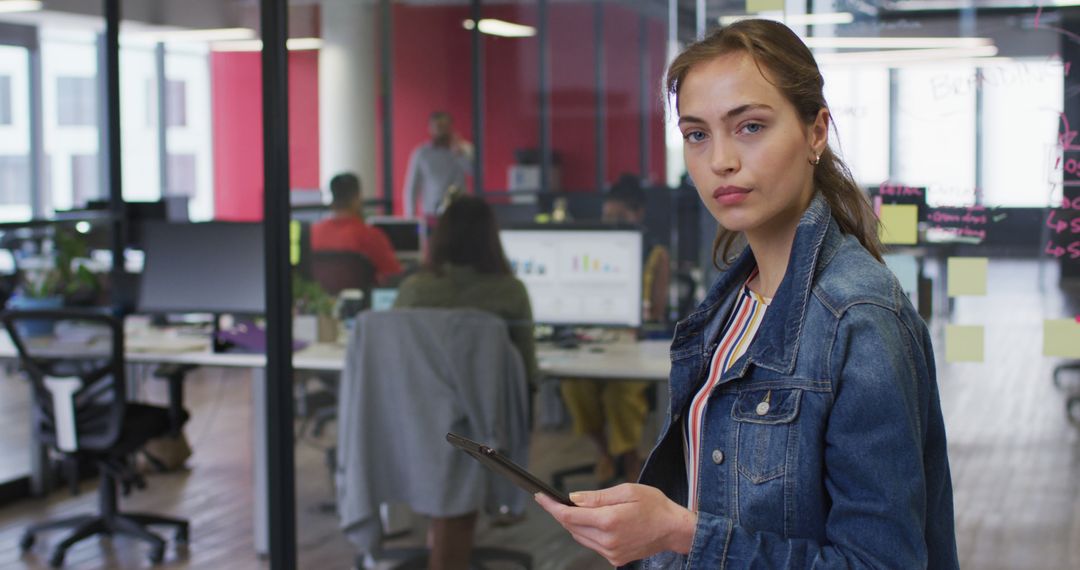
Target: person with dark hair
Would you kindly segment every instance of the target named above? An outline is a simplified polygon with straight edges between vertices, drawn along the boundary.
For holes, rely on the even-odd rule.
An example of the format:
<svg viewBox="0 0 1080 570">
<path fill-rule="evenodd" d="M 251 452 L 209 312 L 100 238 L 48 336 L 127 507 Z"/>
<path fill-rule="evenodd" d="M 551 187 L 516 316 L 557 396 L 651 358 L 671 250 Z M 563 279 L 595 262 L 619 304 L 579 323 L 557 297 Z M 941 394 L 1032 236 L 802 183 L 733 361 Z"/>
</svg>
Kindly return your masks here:
<svg viewBox="0 0 1080 570">
<path fill-rule="evenodd" d="M 506 320 L 512 341 L 521 354 L 531 385 L 536 386 L 537 370 L 531 304 L 524 284 L 513 275 L 500 241 L 498 224 L 490 206 L 481 197 L 461 196 L 451 201 L 439 219 L 428 245 L 428 253 L 424 268 L 404 280 L 399 287 L 394 307 L 473 308 L 493 313 Z"/>
<path fill-rule="evenodd" d="M 668 419 L 637 483 L 571 494 L 572 507 L 538 494 L 536 500 L 580 542 L 619 566 L 641 559 L 644 568 L 958 568 L 950 470 L 930 333 L 882 259 L 876 220 L 868 200 L 828 143 L 831 115 L 823 95 L 823 79 L 811 52 L 791 30 L 776 21 L 749 19 L 719 29 L 685 49 L 669 66 L 666 85 L 674 100 L 687 168 L 705 206 L 721 225 L 713 254 L 725 267 L 698 309 L 679 323 L 672 341 Z M 745 244 L 733 259 L 736 238 Z"/>
<path fill-rule="evenodd" d="M 418 193 L 422 212 L 425 216 L 436 216 L 446 194 L 451 191 L 462 192 L 466 190 L 466 175 L 471 172 L 474 151 L 472 144 L 454 131 L 450 114 L 444 111 L 435 111 L 430 115 L 429 124 L 430 140 L 417 148 L 411 154 L 407 169 L 404 188 L 404 212 L 407 217 L 415 216 Z"/>
<path fill-rule="evenodd" d="M 602 208 L 602 221 L 606 223 L 638 226 L 645 230 L 643 237 L 643 311 L 644 320 L 648 322 L 664 322 L 666 315 L 670 277 L 670 255 L 666 247 L 655 242 L 654 236 L 650 236 L 643 224 L 645 220 L 646 194 L 639 178 L 633 174 L 625 173 L 619 177 L 606 194 Z"/>
<path fill-rule="evenodd" d="M 459 196 L 449 202 L 438 220 L 428 246 L 427 258 L 423 269 L 407 278 L 400 284 L 394 308 L 472 308 L 492 313 L 506 320 L 511 341 L 521 355 L 531 389 L 535 390 L 538 375 L 530 300 L 524 284 L 513 275 L 500 241 L 497 222 L 493 210 L 483 199 L 472 196 Z M 447 554 L 446 568 L 467 567 L 477 514 L 473 512 L 446 520 L 443 531 L 452 547 Z"/>
<path fill-rule="evenodd" d="M 377 279 L 382 280 L 402 272 L 402 268 L 395 255 L 388 238 L 381 230 L 367 225 L 364 221 L 361 185 L 359 178 L 351 173 L 341 173 L 333 177 L 330 182 L 332 198 L 331 207 L 332 215 L 312 225 L 310 238 L 312 251 L 339 251 L 359 253 L 367 256 L 375 268 Z"/>
<path fill-rule="evenodd" d="M 558 384 L 576 434 L 588 436 L 598 452 L 593 476 L 599 484 L 609 483 L 621 472 L 627 480 L 635 481 L 640 471 L 642 458 L 638 448 L 641 443 L 648 407 L 645 393 L 649 383 L 638 381 L 601 381 L 578 378 L 566 378 Z M 642 310 L 645 322 L 664 322 L 670 277 L 670 257 L 667 248 L 657 243 L 646 232 L 643 236 L 643 289 Z M 644 227 L 646 195 L 639 178 L 632 174 L 621 174 L 605 195 L 602 210 L 602 222 Z"/>
</svg>

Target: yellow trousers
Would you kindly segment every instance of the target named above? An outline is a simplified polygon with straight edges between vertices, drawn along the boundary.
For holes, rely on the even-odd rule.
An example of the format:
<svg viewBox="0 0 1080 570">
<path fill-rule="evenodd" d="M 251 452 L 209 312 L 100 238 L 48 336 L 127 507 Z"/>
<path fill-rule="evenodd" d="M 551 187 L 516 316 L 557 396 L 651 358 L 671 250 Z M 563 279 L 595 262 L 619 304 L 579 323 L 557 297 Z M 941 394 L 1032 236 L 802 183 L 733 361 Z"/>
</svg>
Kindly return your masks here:
<svg viewBox="0 0 1080 570">
<path fill-rule="evenodd" d="M 638 448 L 641 439 L 648 406 L 644 392 L 648 382 L 632 381 L 602 381 L 579 379 L 565 379 L 560 384 L 560 389 L 568 410 L 573 420 L 575 433 L 583 435 L 606 432 L 609 452 L 614 457 Z"/>
</svg>

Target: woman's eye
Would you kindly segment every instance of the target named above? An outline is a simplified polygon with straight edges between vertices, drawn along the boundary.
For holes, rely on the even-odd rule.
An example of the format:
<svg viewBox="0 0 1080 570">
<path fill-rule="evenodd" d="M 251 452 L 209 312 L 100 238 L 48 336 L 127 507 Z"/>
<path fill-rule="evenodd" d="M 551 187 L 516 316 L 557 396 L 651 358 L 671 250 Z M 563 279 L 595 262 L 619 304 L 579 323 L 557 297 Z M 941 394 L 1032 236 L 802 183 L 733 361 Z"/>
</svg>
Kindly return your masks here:
<svg viewBox="0 0 1080 570">
<path fill-rule="evenodd" d="M 759 132 L 764 129 L 764 125 L 757 123 L 749 123 L 741 127 L 743 131 L 749 134 L 755 134 Z"/>
<path fill-rule="evenodd" d="M 691 131 L 684 134 L 684 139 L 688 142 L 699 142 L 704 139 L 705 134 L 700 131 Z"/>
</svg>

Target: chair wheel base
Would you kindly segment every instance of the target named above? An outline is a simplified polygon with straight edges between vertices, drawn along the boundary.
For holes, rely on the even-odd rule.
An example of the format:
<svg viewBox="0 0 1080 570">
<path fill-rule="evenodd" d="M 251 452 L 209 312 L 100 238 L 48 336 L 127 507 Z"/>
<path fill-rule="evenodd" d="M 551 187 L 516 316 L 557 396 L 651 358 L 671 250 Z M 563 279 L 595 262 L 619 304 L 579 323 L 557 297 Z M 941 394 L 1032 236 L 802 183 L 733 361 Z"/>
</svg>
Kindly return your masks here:
<svg viewBox="0 0 1080 570">
<path fill-rule="evenodd" d="M 148 557 L 149 561 L 153 564 L 160 564 L 164 559 L 164 546 L 156 546 L 152 548 Z"/>
<path fill-rule="evenodd" d="M 178 528 L 174 536 L 174 541 L 178 544 L 185 545 L 189 543 L 189 528 L 186 524 L 179 527 Z"/>
</svg>

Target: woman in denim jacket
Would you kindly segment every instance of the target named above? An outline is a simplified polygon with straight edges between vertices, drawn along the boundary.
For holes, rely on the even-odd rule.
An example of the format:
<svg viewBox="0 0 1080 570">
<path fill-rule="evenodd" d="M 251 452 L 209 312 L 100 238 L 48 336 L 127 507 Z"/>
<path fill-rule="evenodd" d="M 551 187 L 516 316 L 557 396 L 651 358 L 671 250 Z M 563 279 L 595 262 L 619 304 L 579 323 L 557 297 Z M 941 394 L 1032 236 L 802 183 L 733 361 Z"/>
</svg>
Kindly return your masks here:
<svg viewBox="0 0 1080 570">
<path fill-rule="evenodd" d="M 637 483 L 570 495 L 576 507 L 564 507 L 538 494 L 537 500 L 580 542 L 618 566 L 637 560 L 642 568 L 957 568 L 950 473 L 929 333 L 881 258 L 874 213 L 845 166 L 828 147 L 829 111 L 822 93 L 823 80 L 809 49 L 783 24 L 748 19 L 719 30 L 686 49 L 670 66 L 666 85 L 676 101 L 688 170 L 704 203 L 721 225 L 714 249 L 727 263 L 734 238 L 744 236 L 748 246 L 729 264 L 697 311 L 678 323 L 671 348 L 670 406 L 666 423 Z"/>
</svg>

